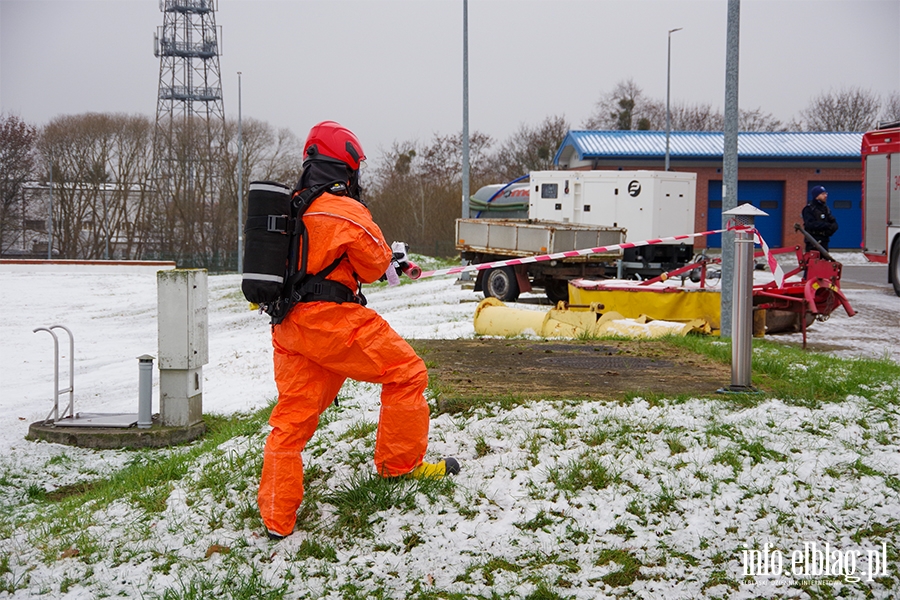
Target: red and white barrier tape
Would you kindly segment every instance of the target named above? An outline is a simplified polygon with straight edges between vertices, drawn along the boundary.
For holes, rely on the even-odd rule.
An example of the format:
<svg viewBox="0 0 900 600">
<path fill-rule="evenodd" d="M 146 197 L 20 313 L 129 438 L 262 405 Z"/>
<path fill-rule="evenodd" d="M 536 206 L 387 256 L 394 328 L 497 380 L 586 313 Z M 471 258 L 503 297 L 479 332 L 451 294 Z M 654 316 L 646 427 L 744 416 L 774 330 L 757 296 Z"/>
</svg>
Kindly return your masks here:
<svg viewBox="0 0 900 600">
<path fill-rule="evenodd" d="M 757 229 L 753 228 L 748 231 L 753 233 L 756 239 L 756 242 L 762 247 L 768 266 L 774 277 L 776 285 L 780 289 L 784 287 L 784 282 L 785 276 L 784 271 L 771 252 L 768 246 Z"/>
<path fill-rule="evenodd" d="M 619 250 L 678 241 L 720 233 L 730 230 L 753 233 L 764 251 L 768 264 L 774 275 L 779 286 L 783 287 L 784 273 L 759 233 L 756 229 L 743 226 L 729 226 L 728 228 L 684 235 L 605 246 L 511 259 L 486 263 L 481 263 L 430 271 L 423 271 L 416 279 L 492 269 L 504 267 L 604 253 Z"/>
<path fill-rule="evenodd" d="M 495 268 L 553 260 L 605 253 L 617 250 L 664 243 L 683 240 L 722 232 L 726 230 L 716 230 L 685 235 L 606 246 L 525 257 L 487 263 L 473 264 L 432 271 L 423 271 L 419 278 L 456 274 L 465 272 L 480 271 Z"/>
</svg>

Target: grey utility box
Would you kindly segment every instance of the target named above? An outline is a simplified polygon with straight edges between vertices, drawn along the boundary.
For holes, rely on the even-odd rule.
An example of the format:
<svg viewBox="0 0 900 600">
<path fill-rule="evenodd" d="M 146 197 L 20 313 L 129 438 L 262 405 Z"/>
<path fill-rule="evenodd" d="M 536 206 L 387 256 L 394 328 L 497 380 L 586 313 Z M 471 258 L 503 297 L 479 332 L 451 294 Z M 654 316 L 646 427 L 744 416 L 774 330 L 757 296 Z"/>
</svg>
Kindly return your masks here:
<svg viewBox="0 0 900 600">
<path fill-rule="evenodd" d="M 208 361 L 207 272 L 203 269 L 176 269 L 157 272 L 158 294 L 158 363 L 160 375 L 160 420 L 164 426 L 187 427 L 202 421 L 202 368 Z"/>
</svg>

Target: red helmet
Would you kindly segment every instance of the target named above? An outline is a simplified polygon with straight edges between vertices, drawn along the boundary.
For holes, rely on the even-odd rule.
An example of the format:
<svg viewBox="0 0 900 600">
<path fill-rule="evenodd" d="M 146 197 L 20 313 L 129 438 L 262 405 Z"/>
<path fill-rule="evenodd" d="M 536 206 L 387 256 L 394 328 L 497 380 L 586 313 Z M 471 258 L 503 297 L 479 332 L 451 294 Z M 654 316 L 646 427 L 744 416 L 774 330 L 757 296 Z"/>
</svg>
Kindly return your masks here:
<svg viewBox="0 0 900 600">
<path fill-rule="evenodd" d="M 360 162 L 366 159 L 363 149 L 356 135 L 348 129 L 333 121 L 324 121 L 312 127 L 305 142 L 304 149 L 305 161 L 312 160 L 338 161 L 347 165 L 354 171 L 359 170 Z"/>
</svg>

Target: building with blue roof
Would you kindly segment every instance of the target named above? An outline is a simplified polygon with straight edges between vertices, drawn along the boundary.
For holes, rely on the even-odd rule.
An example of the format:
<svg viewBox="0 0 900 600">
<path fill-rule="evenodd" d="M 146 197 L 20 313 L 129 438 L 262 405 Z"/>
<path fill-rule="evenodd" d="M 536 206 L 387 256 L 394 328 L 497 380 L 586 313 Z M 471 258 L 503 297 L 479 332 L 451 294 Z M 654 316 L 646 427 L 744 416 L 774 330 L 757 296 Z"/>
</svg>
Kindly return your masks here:
<svg viewBox="0 0 900 600">
<path fill-rule="evenodd" d="M 823 185 L 829 192 L 828 203 L 840 226 L 830 243 L 832 249 L 860 249 L 862 240 L 861 173 L 861 146 L 863 133 L 829 132 L 743 132 L 738 134 L 738 202 L 752 204 L 770 215 L 757 220 L 757 225 L 769 246 L 802 245 L 802 236 L 793 230 L 793 224 L 801 221 L 800 212 L 809 199 L 809 192 L 814 186 Z M 554 158 L 557 168 L 567 170 L 638 170 L 663 170 L 665 163 L 665 131 L 573 131 L 566 135 Z M 721 225 L 722 190 L 722 167 L 725 135 L 721 132 L 678 132 L 670 132 L 669 150 L 670 170 L 697 173 L 696 231 L 719 229 Z M 721 243 L 720 236 L 710 236 L 707 246 L 718 247 Z"/>
</svg>

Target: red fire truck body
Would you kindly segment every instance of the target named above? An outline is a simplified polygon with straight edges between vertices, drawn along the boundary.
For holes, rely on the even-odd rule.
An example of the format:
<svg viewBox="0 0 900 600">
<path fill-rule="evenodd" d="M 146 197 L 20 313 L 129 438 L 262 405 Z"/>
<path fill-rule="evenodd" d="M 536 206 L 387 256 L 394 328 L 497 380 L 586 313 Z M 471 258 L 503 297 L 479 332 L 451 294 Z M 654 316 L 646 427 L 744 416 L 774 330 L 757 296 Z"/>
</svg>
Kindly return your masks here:
<svg viewBox="0 0 900 600">
<path fill-rule="evenodd" d="M 863 164 L 862 198 L 863 214 L 863 250 L 866 257 L 873 262 L 888 263 L 888 278 L 898 296 L 900 296 L 900 123 L 893 123 L 889 126 L 866 132 L 863 137 L 861 152 Z"/>
</svg>

